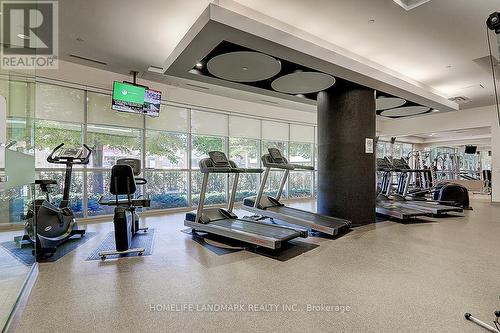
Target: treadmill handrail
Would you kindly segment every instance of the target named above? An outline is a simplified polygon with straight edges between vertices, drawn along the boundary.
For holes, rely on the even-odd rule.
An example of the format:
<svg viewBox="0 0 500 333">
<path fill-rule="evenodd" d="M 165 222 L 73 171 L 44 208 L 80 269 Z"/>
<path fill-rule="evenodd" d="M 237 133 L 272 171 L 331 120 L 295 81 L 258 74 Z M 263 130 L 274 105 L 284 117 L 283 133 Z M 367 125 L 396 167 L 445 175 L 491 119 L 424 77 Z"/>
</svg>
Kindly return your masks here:
<svg viewBox="0 0 500 333">
<path fill-rule="evenodd" d="M 316 169 L 312 166 L 303 165 L 297 164 L 289 164 L 293 166 L 295 170 L 308 170 L 313 171 Z"/>
<path fill-rule="evenodd" d="M 280 169 L 287 170 L 294 170 L 295 168 L 295 166 L 291 164 L 282 164 L 266 162 L 264 163 L 263 163 L 265 167 L 270 168 Z"/>
<path fill-rule="evenodd" d="M 238 168 L 239 170 L 243 170 L 240 172 L 245 173 L 259 173 L 259 174 L 264 172 L 264 169 L 260 168 Z"/>
</svg>

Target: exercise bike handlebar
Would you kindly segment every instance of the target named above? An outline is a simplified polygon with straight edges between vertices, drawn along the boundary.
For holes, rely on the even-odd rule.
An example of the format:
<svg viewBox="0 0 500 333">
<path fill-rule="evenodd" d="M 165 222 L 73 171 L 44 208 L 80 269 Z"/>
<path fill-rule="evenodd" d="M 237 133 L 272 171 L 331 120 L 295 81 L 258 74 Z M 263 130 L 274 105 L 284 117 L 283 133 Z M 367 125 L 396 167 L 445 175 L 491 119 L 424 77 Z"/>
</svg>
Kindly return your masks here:
<svg viewBox="0 0 500 333">
<path fill-rule="evenodd" d="M 85 156 L 76 158 L 70 157 L 64 157 L 54 156 L 64 145 L 64 143 L 61 143 L 61 144 L 54 148 L 50 154 L 47 158 L 47 162 L 55 164 L 62 164 L 83 165 L 88 164 L 92 151 L 86 144 L 82 144 L 85 150 Z"/>
</svg>

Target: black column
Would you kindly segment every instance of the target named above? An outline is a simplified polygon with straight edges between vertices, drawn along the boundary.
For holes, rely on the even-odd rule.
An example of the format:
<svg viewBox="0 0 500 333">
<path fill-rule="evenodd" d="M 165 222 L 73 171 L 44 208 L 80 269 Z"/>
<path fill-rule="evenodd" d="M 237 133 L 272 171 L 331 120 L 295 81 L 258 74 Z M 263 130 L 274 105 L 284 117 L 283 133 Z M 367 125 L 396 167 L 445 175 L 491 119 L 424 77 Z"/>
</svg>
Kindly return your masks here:
<svg viewBox="0 0 500 333">
<path fill-rule="evenodd" d="M 354 226 L 362 225 L 375 222 L 376 191 L 375 186 L 375 146 L 372 153 L 366 153 L 365 147 L 366 139 L 374 139 L 376 128 L 375 93 L 373 89 L 345 82 L 338 82 L 331 90 L 318 93 L 318 194 L 317 207 L 318 213 L 351 220 Z"/>
</svg>

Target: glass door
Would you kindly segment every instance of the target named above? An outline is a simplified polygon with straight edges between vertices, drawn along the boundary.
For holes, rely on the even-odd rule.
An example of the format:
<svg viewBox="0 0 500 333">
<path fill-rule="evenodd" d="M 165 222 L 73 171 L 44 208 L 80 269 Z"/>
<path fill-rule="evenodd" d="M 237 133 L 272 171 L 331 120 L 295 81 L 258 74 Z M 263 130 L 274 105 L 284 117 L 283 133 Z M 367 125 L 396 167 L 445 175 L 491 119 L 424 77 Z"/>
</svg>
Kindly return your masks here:
<svg viewBox="0 0 500 333">
<path fill-rule="evenodd" d="M 33 183 L 35 178 L 34 141 L 34 91 L 35 87 L 33 77 L 25 74 L 15 74 L 11 72 L 0 72 L 0 330 L 8 321 L 13 308 L 24 285 L 24 282 L 35 262 L 31 252 L 34 247 L 30 243 L 26 249 L 22 247 L 27 245 L 19 241 L 25 232 L 25 225 L 34 201 L 34 187 Z M 28 225 L 33 225 L 34 221 Z"/>
</svg>

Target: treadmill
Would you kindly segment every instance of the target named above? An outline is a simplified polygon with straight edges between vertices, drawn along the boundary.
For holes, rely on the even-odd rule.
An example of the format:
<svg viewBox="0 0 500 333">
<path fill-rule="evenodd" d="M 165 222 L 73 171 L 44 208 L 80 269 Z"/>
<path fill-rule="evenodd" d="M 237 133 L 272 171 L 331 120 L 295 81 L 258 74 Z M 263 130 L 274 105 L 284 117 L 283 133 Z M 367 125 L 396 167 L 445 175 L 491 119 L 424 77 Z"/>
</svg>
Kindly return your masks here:
<svg viewBox="0 0 500 333">
<path fill-rule="evenodd" d="M 411 177 L 411 173 L 420 171 L 422 170 L 415 170 L 411 169 L 404 159 L 393 159 L 392 164 L 392 172 L 396 172 L 400 173 L 398 181 L 398 192 L 399 194 L 393 195 L 396 200 L 403 200 L 408 207 L 427 212 L 433 215 L 441 215 L 446 214 L 449 212 L 463 212 L 463 208 L 459 207 L 441 204 L 438 202 L 424 199 L 419 201 L 415 198 L 407 198 L 407 194 Z"/>
<path fill-rule="evenodd" d="M 209 152 L 209 158 L 202 159 L 199 163 L 203 178 L 198 207 L 196 211 L 186 213 L 184 225 L 191 228 L 193 232 L 200 231 L 233 239 L 274 250 L 281 248 L 282 244 L 287 241 L 300 237 L 307 238 L 307 230 L 296 229 L 285 226 L 263 224 L 252 220 L 238 218 L 233 212 L 235 197 L 240 173 L 262 173 L 264 169 L 246 169 L 238 168 L 234 162 L 227 159 L 226 155 L 222 152 L 218 151 Z M 234 174 L 234 179 L 227 209 L 213 207 L 205 208 L 204 204 L 209 175 L 212 173 L 221 173 Z"/>
<path fill-rule="evenodd" d="M 377 159 L 377 172 L 383 172 L 383 176 L 381 181 L 377 198 L 377 202 L 376 211 L 378 215 L 389 216 L 401 220 L 405 220 L 419 216 L 425 216 L 429 215 L 440 216 L 444 215 L 450 212 L 463 212 L 463 208 L 443 205 L 433 202 L 426 201 L 410 200 L 392 193 L 392 178 L 394 172 L 405 172 L 400 168 L 396 168 L 393 163 L 386 157 Z"/>
<path fill-rule="evenodd" d="M 402 201 L 392 200 L 390 197 L 391 193 L 393 165 L 387 157 L 383 158 L 377 158 L 377 174 L 382 173 L 378 187 L 378 193 L 376 201 L 376 211 L 377 215 L 391 217 L 403 221 L 415 218 L 419 216 L 425 216 L 429 213 L 408 206 Z"/>
<path fill-rule="evenodd" d="M 284 221 L 286 225 L 294 225 L 303 227 L 324 233 L 330 235 L 336 235 L 350 229 L 351 225 L 350 221 L 338 218 L 323 215 L 286 206 L 279 201 L 281 197 L 287 179 L 291 170 L 309 170 L 313 171 L 315 167 L 292 164 L 290 164 L 277 148 L 268 148 L 269 153 L 262 156 L 262 161 L 265 168 L 266 168 L 257 196 L 248 197 L 244 199 L 242 208 L 257 215 L 255 220 L 267 223 L 281 224 L 280 221 Z M 280 187 L 276 197 L 267 196 L 263 196 L 263 194 L 267 179 L 272 168 L 276 169 L 285 170 L 283 177 L 282 176 Z"/>
</svg>

